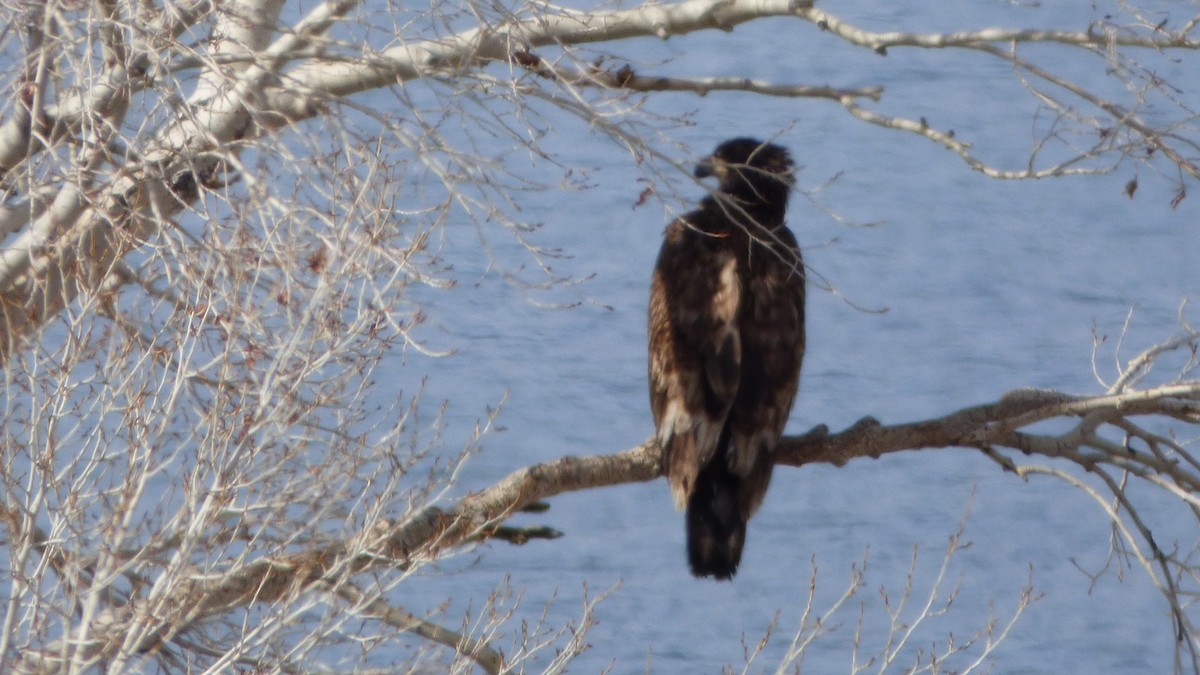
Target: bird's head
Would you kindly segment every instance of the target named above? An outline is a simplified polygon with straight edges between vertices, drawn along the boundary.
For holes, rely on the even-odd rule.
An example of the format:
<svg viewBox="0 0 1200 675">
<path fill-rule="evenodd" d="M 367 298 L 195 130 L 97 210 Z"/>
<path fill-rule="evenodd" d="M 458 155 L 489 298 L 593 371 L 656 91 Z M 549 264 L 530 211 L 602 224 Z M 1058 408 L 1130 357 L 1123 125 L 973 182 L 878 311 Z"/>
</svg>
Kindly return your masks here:
<svg viewBox="0 0 1200 675">
<path fill-rule="evenodd" d="M 714 176 L 719 180 L 719 191 L 735 198 L 746 207 L 766 206 L 782 209 L 786 207 L 788 192 L 794 181 L 794 164 L 787 149 L 782 146 L 749 138 L 738 138 L 722 142 L 710 156 L 700 161 L 695 170 L 695 176 L 699 178 Z"/>
</svg>

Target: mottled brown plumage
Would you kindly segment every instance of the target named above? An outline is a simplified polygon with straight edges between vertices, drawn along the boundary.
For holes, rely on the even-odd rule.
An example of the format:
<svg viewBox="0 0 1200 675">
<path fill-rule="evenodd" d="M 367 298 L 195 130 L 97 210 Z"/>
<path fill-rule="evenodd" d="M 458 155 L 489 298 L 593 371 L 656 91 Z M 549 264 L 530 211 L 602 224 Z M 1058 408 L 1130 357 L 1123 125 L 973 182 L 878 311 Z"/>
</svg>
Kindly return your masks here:
<svg viewBox="0 0 1200 675">
<path fill-rule="evenodd" d="M 659 441 L 665 451 L 665 466 L 677 509 L 686 509 L 689 561 L 694 575 L 729 579 L 736 573 L 745 539 L 746 522 L 760 506 L 770 481 L 776 449 L 795 397 L 804 350 L 804 270 L 796 240 L 783 221 L 794 167 L 785 148 L 741 137 L 724 143 L 695 169 L 698 177 L 718 176 L 719 190 L 702 200 L 699 208 L 668 224 L 652 280 L 649 319 L 649 372 L 651 405 Z"/>
</svg>

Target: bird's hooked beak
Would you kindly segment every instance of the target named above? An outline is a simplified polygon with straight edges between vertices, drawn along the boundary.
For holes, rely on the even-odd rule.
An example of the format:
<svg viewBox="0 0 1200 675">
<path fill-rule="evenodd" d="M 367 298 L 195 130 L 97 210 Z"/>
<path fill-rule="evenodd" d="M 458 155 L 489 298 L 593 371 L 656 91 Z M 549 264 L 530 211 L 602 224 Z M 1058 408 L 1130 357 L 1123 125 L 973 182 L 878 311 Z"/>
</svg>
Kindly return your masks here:
<svg viewBox="0 0 1200 675">
<path fill-rule="evenodd" d="M 712 176 L 723 178 L 727 172 L 728 166 L 726 162 L 718 157 L 714 156 L 710 156 L 701 160 L 695 167 L 694 174 L 695 178 L 706 178 Z"/>
</svg>

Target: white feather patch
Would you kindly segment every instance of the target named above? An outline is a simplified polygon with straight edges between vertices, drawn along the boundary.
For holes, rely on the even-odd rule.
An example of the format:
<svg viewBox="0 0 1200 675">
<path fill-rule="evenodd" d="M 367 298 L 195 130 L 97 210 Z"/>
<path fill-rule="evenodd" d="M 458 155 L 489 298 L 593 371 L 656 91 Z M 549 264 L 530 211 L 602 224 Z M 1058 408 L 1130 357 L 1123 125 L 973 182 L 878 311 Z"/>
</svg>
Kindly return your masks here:
<svg viewBox="0 0 1200 675">
<path fill-rule="evenodd" d="M 731 257 L 724 265 L 720 271 L 718 284 L 713 297 L 713 311 L 716 318 L 727 325 L 731 325 L 735 321 L 738 307 L 740 292 L 740 285 L 737 273 L 736 259 Z"/>
</svg>

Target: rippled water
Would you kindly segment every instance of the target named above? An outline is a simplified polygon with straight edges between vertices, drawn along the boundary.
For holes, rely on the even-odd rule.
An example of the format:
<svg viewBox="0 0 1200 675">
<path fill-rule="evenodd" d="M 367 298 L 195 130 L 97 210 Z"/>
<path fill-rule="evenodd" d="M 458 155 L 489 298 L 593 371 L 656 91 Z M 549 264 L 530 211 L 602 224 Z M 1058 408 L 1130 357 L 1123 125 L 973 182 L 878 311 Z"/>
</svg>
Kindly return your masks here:
<svg viewBox="0 0 1200 675">
<path fill-rule="evenodd" d="M 433 608 L 449 597 L 451 621 L 481 604 L 490 589 L 505 578 L 524 594 L 517 616 L 533 622 L 553 597 L 552 621 L 578 618 L 584 599 L 620 584 L 598 608 L 589 651 L 572 671 L 710 672 L 741 660 L 778 616 L 776 635 L 754 670 L 773 668 L 796 628 L 816 569 L 815 609 L 821 611 L 845 590 L 852 566 L 867 560 L 866 585 L 802 662 L 812 672 L 848 671 L 860 601 L 865 615 L 862 658 L 881 648 L 887 620 L 880 589 L 897 600 L 916 551 L 914 604 L 925 599 L 951 534 L 969 509 L 964 538 L 973 544 L 953 559 L 942 591 L 961 586 L 948 614 L 921 626 L 900 665 L 951 634 L 961 643 L 995 616 L 1009 617 L 1028 578 L 1045 598 L 1028 609 L 996 656 L 999 672 L 1163 672 L 1171 666 L 1172 639 L 1165 604 L 1136 569 L 1120 583 L 1111 572 L 1093 588 L 1084 572 L 1104 567 L 1110 531 L 1099 508 L 1080 493 L 1048 479 L 1021 482 L 970 450 L 938 450 L 777 472 L 771 493 L 751 527 L 743 568 L 733 584 L 693 580 L 685 570 L 682 515 L 672 510 L 664 481 L 556 497 L 549 513 L 520 519 L 564 530 L 566 538 L 519 547 L 491 543 L 475 558 L 408 587 L 414 608 Z M 1093 334 L 1109 336 L 1101 367 L 1112 377 L 1111 349 L 1132 308 L 1124 356 L 1172 334 L 1179 303 L 1200 289 L 1200 196 L 1170 209 L 1171 184 L 1147 173 L 1134 200 L 1121 193 L 1133 165 L 1101 178 L 1005 183 L 986 179 L 927 141 L 857 123 L 835 104 L 714 94 L 702 99 L 681 95 L 654 97 L 652 109 L 668 113 L 692 111 L 694 125 L 673 133 L 698 155 L 732 134 L 780 135 L 805 166 L 799 183 L 810 192 L 841 176 L 815 199 L 856 225 L 836 222 L 799 195 L 789 217 L 810 265 L 849 300 L 810 286 L 809 351 L 791 430 L 801 431 L 821 422 L 840 429 L 866 414 L 895 423 L 939 415 L 1027 386 L 1096 393 L 1091 357 Z M 500 432 L 489 436 L 463 476 L 462 489 L 484 487 L 515 468 L 569 454 L 608 453 L 636 445 L 652 433 L 645 386 L 645 306 L 649 275 L 668 210 L 658 200 L 633 208 L 643 184 L 634 162 L 613 144 L 572 125 L 548 142 L 564 161 L 592 169 L 593 190 L 523 197 L 526 217 L 546 224 L 534 240 L 561 247 L 574 257 L 559 263 L 561 273 L 596 274 L 577 294 L 595 302 L 569 310 L 541 308 L 484 268 L 473 228 L 451 229 L 443 251 L 463 281 L 458 291 L 429 295 L 430 343 L 460 350 L 452 358 L 396 357 L 397 388 L 428 375 L 427 400 L 450 400 L 446 436 L 451 445 L 507 393 Z M 1004 66 L 968 55 L 895 50 L 886 58 L 846 50 L 805 23 L 774 21 L 724 34 L 628 44 L 649 63 L 685 51 L 690 57 L 660 70 L 738 74 L 796 82 L 888 86 L 882 109 L 953 128 L 995 163 L 1019 163 L 1030 142 L 1030 103 Z M 938 9 L 935 18 L 910 15 L 884 2 L 825 7 L 868 28 L 953 29 L 991 25 L 1055 25 L 1067 15 L 1033 5 L 981 1 L 971 13 Z M 524 259 L 502 232 L 491 235 L 501 267 Z M 676 187 L 690 200 L 701 192 L 681 179 Z M 1098 66 L 1057 65 L 1078 76 Z M 1194 545 L 1194 530 L 1171 533 Z M 1066 25 L 1085 26 L 1087 13 Z"/>
</svg>

